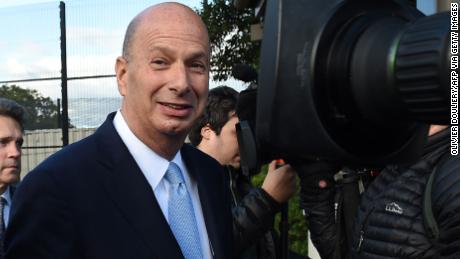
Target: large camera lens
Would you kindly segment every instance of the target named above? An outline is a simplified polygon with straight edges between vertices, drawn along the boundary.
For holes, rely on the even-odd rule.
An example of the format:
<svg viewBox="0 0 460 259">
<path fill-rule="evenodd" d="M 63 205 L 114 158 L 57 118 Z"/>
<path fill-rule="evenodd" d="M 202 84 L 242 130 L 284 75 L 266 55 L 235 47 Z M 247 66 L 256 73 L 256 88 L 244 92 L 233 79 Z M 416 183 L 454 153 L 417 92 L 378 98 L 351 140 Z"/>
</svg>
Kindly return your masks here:
<svg viewBox="0 0 460 259">
<path fill-rule="evenodd" d="M 345 0 L 275 0 L 267 2 L 262 49 L 256 128 L 257 138 L 261 146 L 272 149 L 285 157 L 302 158 L 318 156 L 349 163 L 380 164 L 392 162 L 408 162 L 419 156 L 426 139 L 428 124 L 449 124 L 449 17 L 447 13 L 426 17 L 405 0 Z"/>
</svg>

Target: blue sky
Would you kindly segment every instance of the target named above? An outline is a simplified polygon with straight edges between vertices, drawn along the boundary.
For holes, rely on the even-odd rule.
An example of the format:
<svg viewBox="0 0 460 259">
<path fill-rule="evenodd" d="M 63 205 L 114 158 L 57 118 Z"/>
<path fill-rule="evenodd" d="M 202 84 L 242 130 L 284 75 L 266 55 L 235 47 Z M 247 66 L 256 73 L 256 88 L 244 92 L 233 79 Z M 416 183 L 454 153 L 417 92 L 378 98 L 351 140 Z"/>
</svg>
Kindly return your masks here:
<svg viewBox="0 0 460 259">
<path fill-rule="evenodd" d="M 60 73 L 59 38 L 59 1 L 41 0 L 0 0 L 0 34 L 2 38 L 0 46 L 0 80 L 7 80 L 43 77 L 58 77 Z M 164 1 L 156 0 L 67 0 L 66 4 L 67 10 L 67 52 L 68 72 L 69 76 L 85 76 L 97 74 L 114 74 L 113 67 L 115 58 L 120 54 L 124 31 L 131 18 L 147 6 Z M 109 78 L 100 80 L 87 80 L 69 81 L 69 97 L 114 97 L 118 96 L 115 79 Z M 17 83 L 22 86 L 36 89 L 45 96 L 56 98 L 60 96 L 60 81 L 42 81 L 34 83 Z M 435 0 L 423 0 L 418 2 L 419 8 L 427 14 L 433 13 L 435 8 Z M 199 8 L 201 0 L 178 1 L 194 8 Z M 244 88 L 243 84 L 234 80 L 224 82 L 240 91 Z M 210 82 L 211 87 L 222 83 Z"/>
<path fill-rule="evenodd" d="M 44 3 L 53 2 L 49 0 L 0 0 L 0 8 L 5 7 L 17 6 L 41 3 Z M 199 5 L 200 1 L 201 0 L 175 0 L 175 2 L 180 2 L 189 6 L 194 7 Z M 165 2 L 166 1 L 156 0 L 153 0 L 149 1 L 144 1 L 153 4 L 161 2 Z M 63 1 L 66 2 L 84 2 L 81 0 L 75 0 L 73 1 Z M 137 1 L 132 1 L 132 3 L 136 2 Z M 101 1 L 99 0 L 94 0 L 97 1 Z M 60 1 L 56 1 L 54 2 L 58 2 Z"/>
<path fill-rule="evenodd" d="M 49 0 L 13 0 L 15 1 L 9 0 L 0 0 L 0 8 L 10 6 L 14 6 L 30 4 L 46 2 L 49 2 Z M 419 0 L 418 3 L 418 7 L 421 9 L 430 11 L 434 10 L 435 4 L 435 0 Z M 182 2 L 191 6 L 196 6 L 201 2 L 198 0 L 192 0 L 190 1 L 182 1 Z M 158 1 L 151 1 L 152 3 L 155 2 L 160 2 Z"/>
</svg>

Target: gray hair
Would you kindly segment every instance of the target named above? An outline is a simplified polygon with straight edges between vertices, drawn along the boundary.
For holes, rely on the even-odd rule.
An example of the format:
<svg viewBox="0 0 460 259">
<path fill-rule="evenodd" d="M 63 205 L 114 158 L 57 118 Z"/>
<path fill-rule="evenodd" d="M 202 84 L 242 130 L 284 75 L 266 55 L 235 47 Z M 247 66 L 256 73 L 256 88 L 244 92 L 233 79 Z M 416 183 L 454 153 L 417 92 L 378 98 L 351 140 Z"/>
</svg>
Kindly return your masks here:
<svg viewBox="0 0 460 259">
<path fill-rule="evenodd" d="M 16 102 L 10 99 L 0 97 L 0 116 L 5 116 L 10 117 L 19 123 L 21 130 L 24 130 L 24 119 L 25 109 L 20 105 Z"/>
</svg>

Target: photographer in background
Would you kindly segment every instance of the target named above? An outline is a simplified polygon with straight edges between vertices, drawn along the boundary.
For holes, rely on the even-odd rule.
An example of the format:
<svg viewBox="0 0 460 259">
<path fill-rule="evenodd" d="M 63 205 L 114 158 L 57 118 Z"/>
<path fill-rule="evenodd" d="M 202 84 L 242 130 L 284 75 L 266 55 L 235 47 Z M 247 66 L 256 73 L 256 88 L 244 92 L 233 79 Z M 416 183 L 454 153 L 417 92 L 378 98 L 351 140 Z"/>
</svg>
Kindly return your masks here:
<svg viewBox="0 0 460 259">
<path fill-rule="evenodd" d="M 280 210 L 280 205 L 288 200 L 295 192 L 295 173 L 291 167 L 287 165 L 275 170 L 275 165 L 273 161 L 269 166 L 269 170 L 261 188 L 253 188 L 249 175 L 243 175 L 240 169 L 240 162 L 238 145 L 235 126 L 239 121 L 236 112 L 236 106 L 238 99 L 238 92 L 229 87 L 221 86 L 209 91 L 207 104 L 203 116 L 196 121 L 189 136 L 191 143 L 199 149 L 216 159 L 219 163 L 225 166 L 233 199 L 233 231 L 235 246 L 235 253 L 240 258 L 262 258 L 267 259 L 276 257 L 275 245 L 272 233 L 274 218 L 275 214 Z"/>
<path fill-rule="evenodd" d="M 460 175 L 457 171 L 460 167 L 460 160 L 449 153 L 449 137 L 450 127 L 431 125 L 428 141 L 425 146 L 423 155 L 416 163 L 404 165 L 389 165 L 385 167 L 362 195 L 358 210 L 355 218 L 351 235 L 351 243 L 347 242 L 343 228 L 336 216 L 335 197 L 337 191 L 333 176 L 335 171 L 331 165 L 326 164 L 314 174 L 301 174 L 301 204 L 310 227 L 312 239 L 322 258 L 456 258 L 460 258 Z"/>
</svg>

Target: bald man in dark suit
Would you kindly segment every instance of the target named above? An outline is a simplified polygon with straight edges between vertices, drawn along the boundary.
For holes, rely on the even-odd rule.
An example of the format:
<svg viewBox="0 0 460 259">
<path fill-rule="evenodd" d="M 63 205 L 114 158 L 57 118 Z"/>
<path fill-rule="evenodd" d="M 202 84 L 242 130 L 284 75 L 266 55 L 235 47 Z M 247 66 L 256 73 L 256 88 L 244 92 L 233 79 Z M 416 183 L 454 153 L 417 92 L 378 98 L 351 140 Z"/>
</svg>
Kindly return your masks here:
<svg viewBox="0 0 460 259">
<path fill-rule="evenodd" d="M 165 3 L 148 8 L 135 17 L 128 27 L 123 47 L 123 55 L 116 60 L 116 73 L 119 92 L 123 97 L 121 110 L 109 115 L 106 121 L 93 135 L 62 150 L 49 158 L 28 175 L 16 192 L 13 204 L 10 229 L 6 232 L 7 258 L 111 258 L 232 258 L 232 236 L 230 202 L 221 167 L 216 161 L 194 148 L 183 143 L 194 121 L 203 111 L 208 91 L 210 50 L 207 29 L 199 17 L 188 7 L 175 3 Z"/>
</svg>

